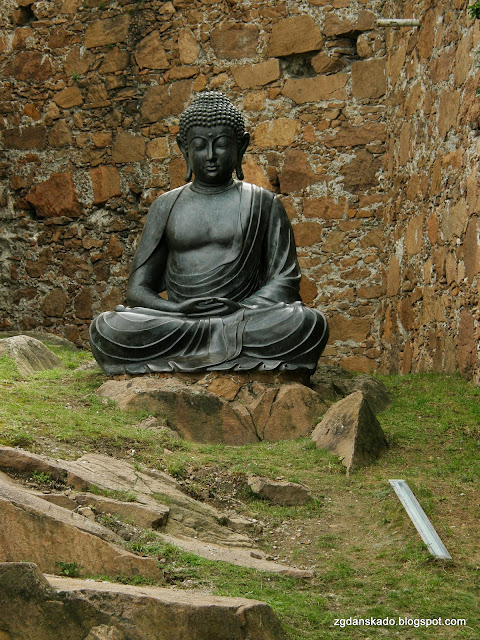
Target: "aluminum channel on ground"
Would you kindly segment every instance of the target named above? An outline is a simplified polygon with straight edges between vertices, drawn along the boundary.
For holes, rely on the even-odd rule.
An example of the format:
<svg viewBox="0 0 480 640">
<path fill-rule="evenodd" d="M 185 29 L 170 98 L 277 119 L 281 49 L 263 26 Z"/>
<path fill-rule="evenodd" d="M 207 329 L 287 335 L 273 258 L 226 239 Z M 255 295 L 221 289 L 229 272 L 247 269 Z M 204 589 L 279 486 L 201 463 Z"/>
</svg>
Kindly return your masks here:
<svg viewBox="0 0 480 640">
<path fill-rule="evenodd" d="M 437 533 L 421 506 L 406 482 L 400 479 L 391 479 L 389 481 L 425 544 L 427 545 L 429 552 L 437 558 L 451 560 L 452 558 Z"/>
</svg>

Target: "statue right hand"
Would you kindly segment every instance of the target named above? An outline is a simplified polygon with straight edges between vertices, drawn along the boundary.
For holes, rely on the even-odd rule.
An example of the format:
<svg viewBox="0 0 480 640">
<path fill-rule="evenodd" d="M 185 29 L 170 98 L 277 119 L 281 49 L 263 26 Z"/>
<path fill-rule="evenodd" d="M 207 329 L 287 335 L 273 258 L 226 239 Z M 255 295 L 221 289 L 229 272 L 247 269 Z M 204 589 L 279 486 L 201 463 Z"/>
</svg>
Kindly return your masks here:
<svg viewBox="0 0 480 640">
<path fill-rule="evenodd" d="M 228 299 L 212 297 L 189 300 L 178 304 L 177 308 L 179 312 L 196 317 L 221 316 L 230 314 L 241 308 L 240 304 L 234 301 Z"/>
</svg>

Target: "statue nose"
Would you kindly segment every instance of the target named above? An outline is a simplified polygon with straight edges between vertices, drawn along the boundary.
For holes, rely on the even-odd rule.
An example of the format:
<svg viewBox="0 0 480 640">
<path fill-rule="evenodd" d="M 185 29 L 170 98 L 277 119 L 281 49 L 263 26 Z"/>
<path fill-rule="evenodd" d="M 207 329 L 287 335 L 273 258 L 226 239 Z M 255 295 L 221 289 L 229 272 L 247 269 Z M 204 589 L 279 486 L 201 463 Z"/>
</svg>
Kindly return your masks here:
<svg viewBox="0 0 480 640">
<path fill-rule="evenodd" d="M 209 143 L 207 147 L 207 160 L 211 160 L 214 159 L 215 155 L 215 151 L 214 148 L 213 143 Z"/>
</svg>

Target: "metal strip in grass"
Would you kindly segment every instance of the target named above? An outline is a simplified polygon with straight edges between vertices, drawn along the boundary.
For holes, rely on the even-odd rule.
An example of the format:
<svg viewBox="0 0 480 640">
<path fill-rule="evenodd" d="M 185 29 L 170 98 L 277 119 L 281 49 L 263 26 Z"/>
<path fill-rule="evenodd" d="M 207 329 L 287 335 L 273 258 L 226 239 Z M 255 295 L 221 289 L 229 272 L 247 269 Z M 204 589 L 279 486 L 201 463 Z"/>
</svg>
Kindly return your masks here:
<svg viewBox="0 0 480 640">
<path fill-rule="evenodd" d="M 392 486 L 425 544 L 432 555 L 439 559 L 446 559 L 451 560 L 452 558 L 441 540 L 432 524 L 406 482 L 400 479 L 392 479 L 388 481 Z"/>
</svg>

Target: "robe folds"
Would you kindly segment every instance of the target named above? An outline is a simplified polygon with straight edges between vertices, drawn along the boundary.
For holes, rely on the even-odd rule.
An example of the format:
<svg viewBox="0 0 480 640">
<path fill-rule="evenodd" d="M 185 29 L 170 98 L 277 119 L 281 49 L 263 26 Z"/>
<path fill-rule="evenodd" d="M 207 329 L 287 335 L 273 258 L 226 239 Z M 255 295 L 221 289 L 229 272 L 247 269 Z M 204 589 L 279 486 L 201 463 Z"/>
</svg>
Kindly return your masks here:
<svg viewBox="0 0 480 640">
<path fill-rule="evenodd" d="M 158 291 L 166 290 L 170 301 L 179 302 L 206 297 L 226 298 L 246 305 L 228 315 L 200 317 L 136 307 L 101 313 L 90 325 L 91 350 L 107 375 L 138 374 L 153 372 L 219 370 L 272 370 L 299 369 L 313 371 L 328 339 L 328 326 L 323 314 L 302 304 L 299 293 L 300 274 L 291 225 L 279 200 L 269 191 L 247 183 L 236 182 L 235 187 L 240 191 L 240 206 L 237 231 L 220 264 L 208 270 L 195 273 L 176 270 L 174 259 L 167 257 L 163 273 L 159 273 Z M 190 184 L 161 195 L 151 206 L 132 266 L 132 274 L 145 263 L 163 240 L 169 216 L 176 206 L 180 206 L 183 189 L 190 189 Z"/>
</svg>

